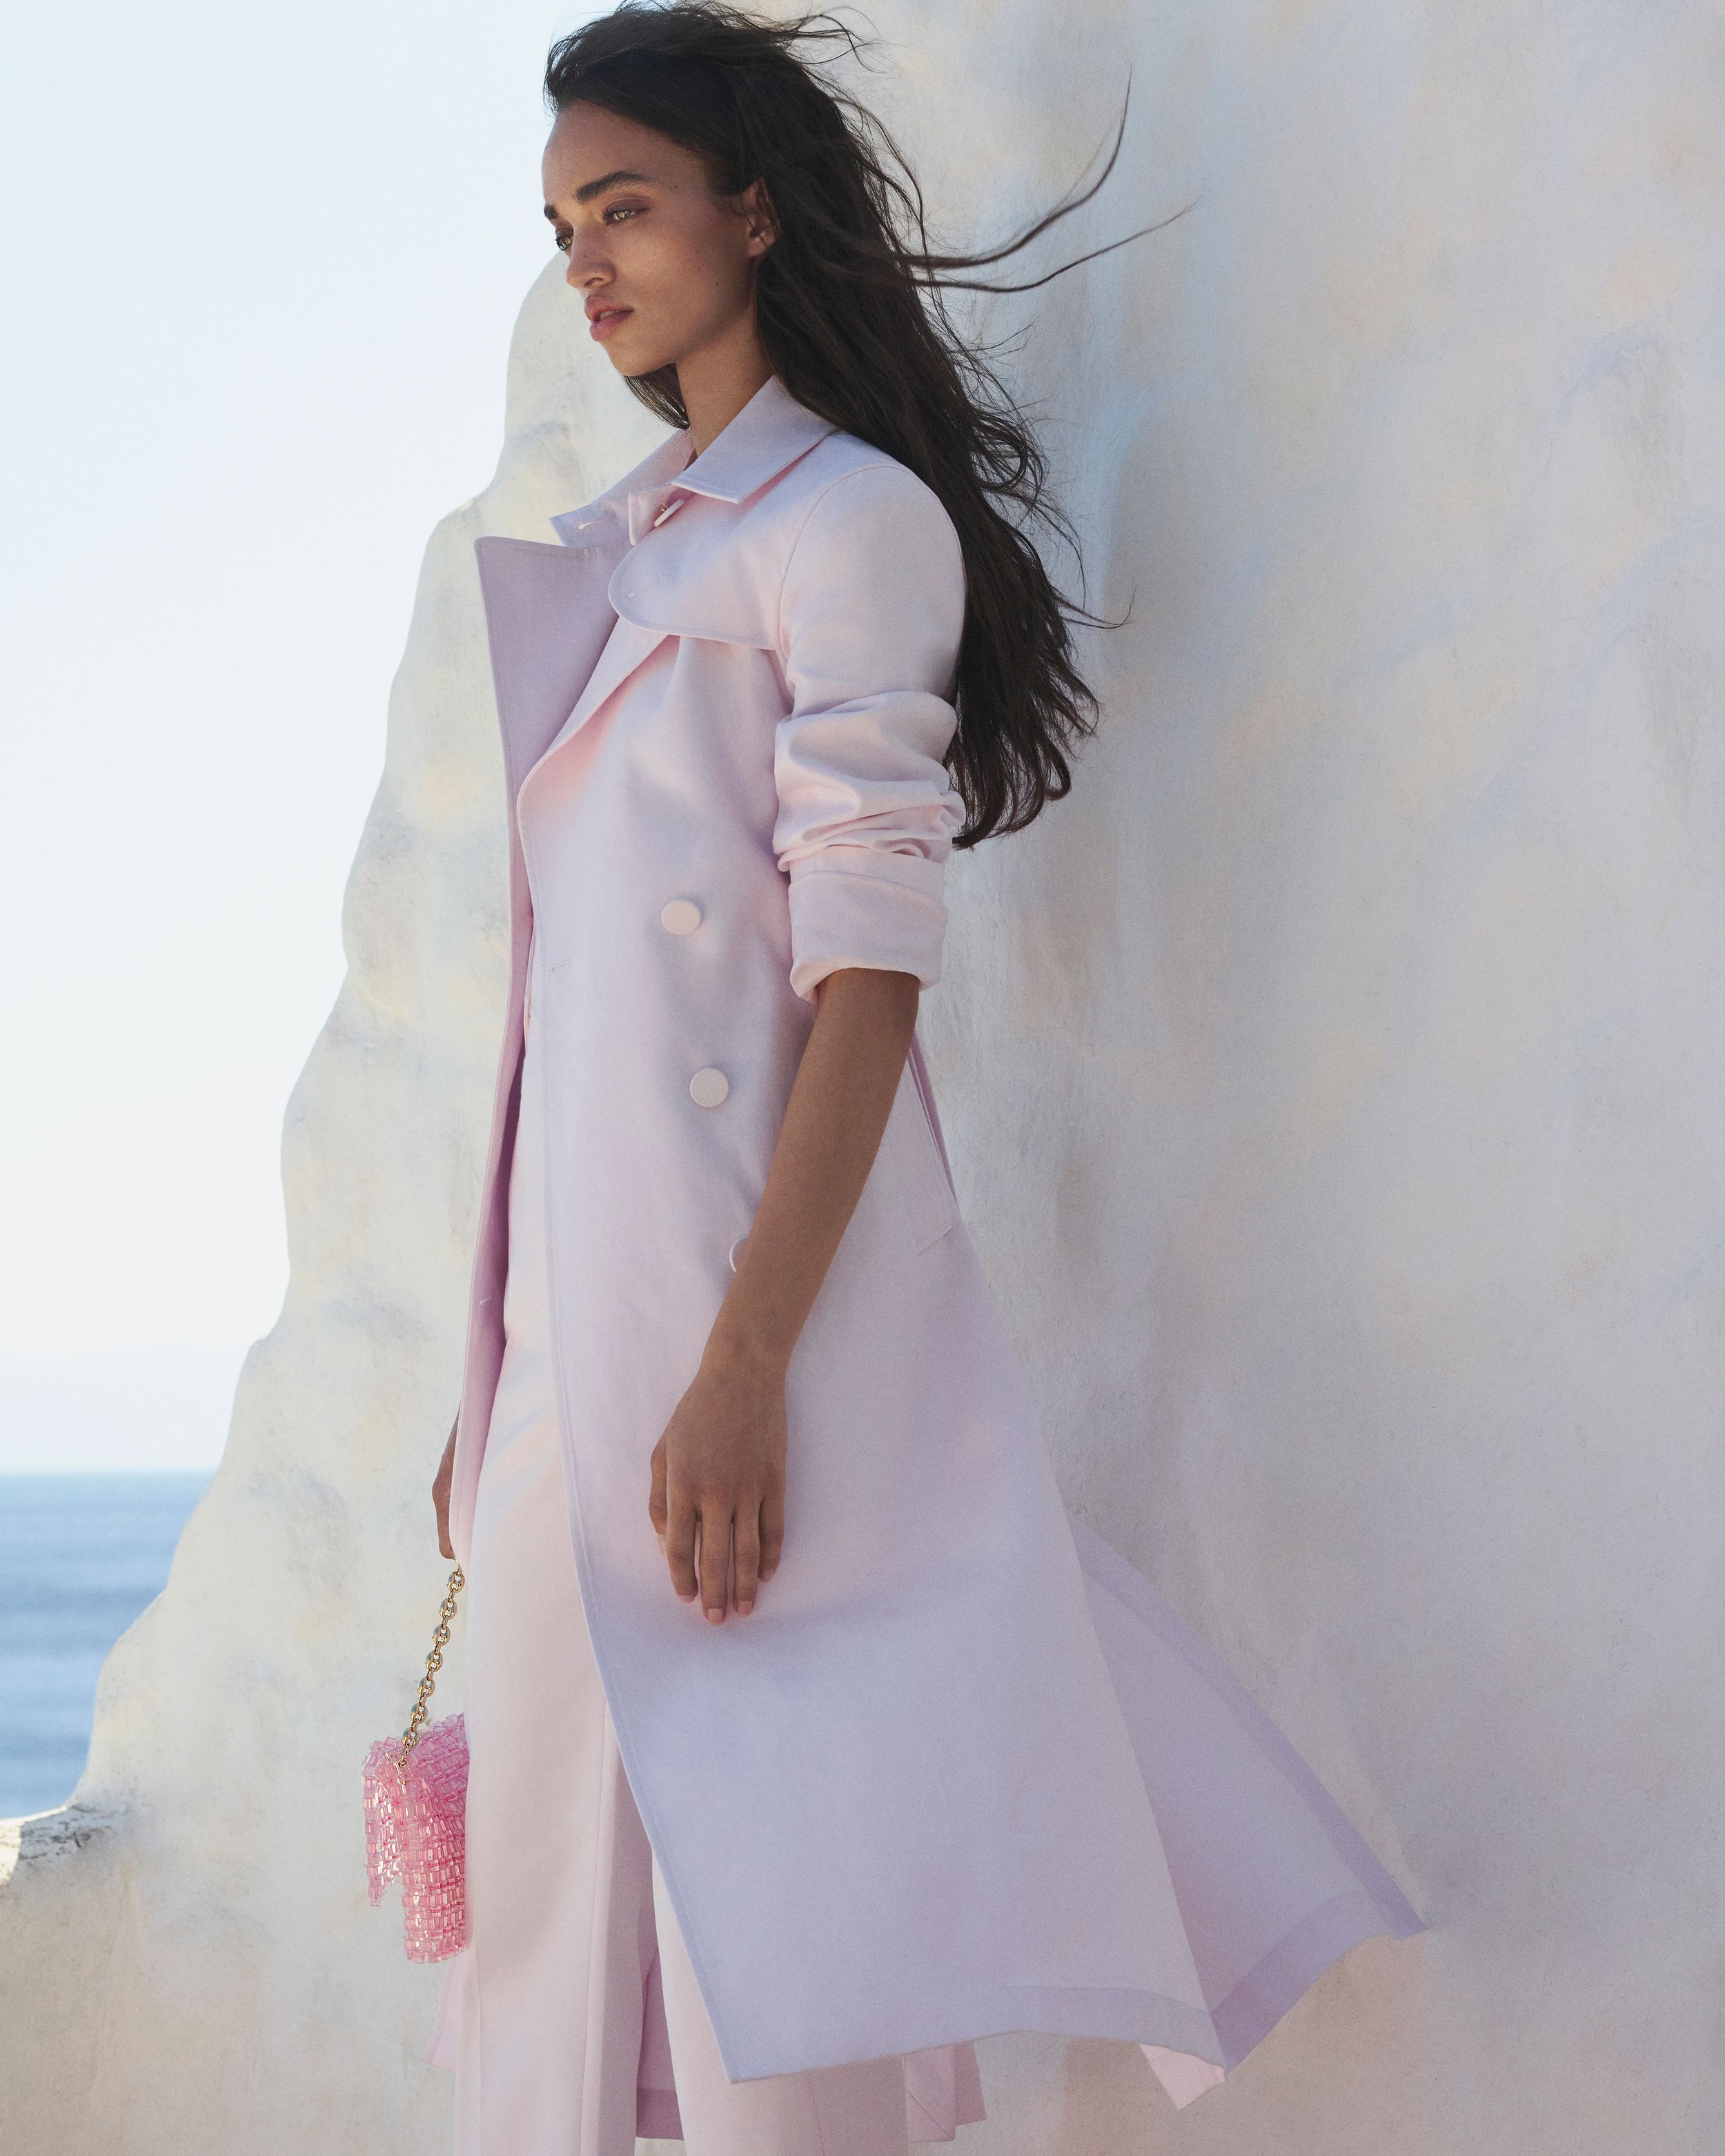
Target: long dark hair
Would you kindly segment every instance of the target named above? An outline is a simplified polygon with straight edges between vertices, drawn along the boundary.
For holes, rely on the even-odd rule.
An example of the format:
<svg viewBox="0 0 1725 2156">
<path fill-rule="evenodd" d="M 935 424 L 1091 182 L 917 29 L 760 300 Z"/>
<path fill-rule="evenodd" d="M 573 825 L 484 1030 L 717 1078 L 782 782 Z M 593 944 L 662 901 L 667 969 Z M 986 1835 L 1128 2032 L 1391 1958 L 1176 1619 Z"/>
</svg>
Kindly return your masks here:
<svg viewBox="0 0 1725 2156">
<path fill-rule="evenodd" d="M 704 158 L 716 194 L 734 197 L 760 179 L 776 222 L 776 240 L 757 265 L 756 326 L 767 362 L 797 401 L 905 465 L 936 492 L 957 529 L 965 567 L 968 605 L 957 667 L 957 731 L 946 763 L 968 813 L 957 846 L 1022 829 L 1070 786 L 1069 752 L 1096 727 L 1096 701 L 1073 663 L 1070 624 L 1106 625 L 1057 592 L 1027 531 L 1039 520 L 1077 551 L 1071 526 L 1045 495 L 1045 462 L 1027 423 L 983 354 L 963 343 L 944 307 L 944 289 L 1019 292 L 1042 284 L 993 285 L 957 275 L 1007 259 L 1096 192 L 1118 156 L 1126 109 L 1102 174 L 1002 247 L 971 256 L 930 253 L 921 189 L 889 133 L 864 106 L 819 78 L 797 47 L 860 49 L 853 32 L 829 13 L 768 23 L 717 0 L 622 0 L 622 4 L 554 44 L 547 63 L 545 96 L 555 111 L 586 102 L 655 130 Z M 689 424 L 673 365 L 629 381 L 636 397 L 674 427 Z"/>
</svg>

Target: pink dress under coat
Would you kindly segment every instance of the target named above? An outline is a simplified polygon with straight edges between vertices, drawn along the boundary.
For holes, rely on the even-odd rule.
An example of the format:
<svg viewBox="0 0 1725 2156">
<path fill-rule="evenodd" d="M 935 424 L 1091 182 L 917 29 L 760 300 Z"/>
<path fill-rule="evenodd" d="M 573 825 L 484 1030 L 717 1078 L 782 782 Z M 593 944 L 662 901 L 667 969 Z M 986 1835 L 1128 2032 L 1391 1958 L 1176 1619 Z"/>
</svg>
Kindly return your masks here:
<svg viewBox="0 0 1725 2156">
<path fill-rule="evenodd" d="M 913 1046 L 877 1160 L 790 1364 L 786 1553 L 752 1616 L 715 1628 L 674 1594 L 645 1514 L 648 1458 L 697 1363 L 759 1195 L 822 976 L 857 964 L 939 978 L 944 865 L 962 810 L 942 769 L 965 588 L 956 532 L 936 495 L 902 465 L 799 405 L 774 377 L 692 464 L 678 434 L 592 504 L 553 520 L 560 543 L 479 541 L 511 805 L 511 977 L 473 1280 L 450 1519 L 463 1562 L 503 1354 L 510 1173 L 520 1106 L 529 947 L 540 941 L 531 1034 L 542 1112 L 551 1371 L 571 1553 L 619 1753 L 732 2082 L 897 2054 L 963 2079 L 973 2039 L 1018 2029 L 1137 2041 L 1178 2103 L 1216 2084 L 1329 1964 L 1361 1938 L 1417 1933 L 1421 1921 L 1317 1780 L 1217 1658 L 1127 1562 L 1064 1509 L 1019 1371 L 960 1216 L 925 1064 Z M 532 1815 L 544 1833 L 570 1793 L 545 1790 Z M 657 2053 L 649 2000 L 641 2048 L 644 2091 Z"/>
</svg>

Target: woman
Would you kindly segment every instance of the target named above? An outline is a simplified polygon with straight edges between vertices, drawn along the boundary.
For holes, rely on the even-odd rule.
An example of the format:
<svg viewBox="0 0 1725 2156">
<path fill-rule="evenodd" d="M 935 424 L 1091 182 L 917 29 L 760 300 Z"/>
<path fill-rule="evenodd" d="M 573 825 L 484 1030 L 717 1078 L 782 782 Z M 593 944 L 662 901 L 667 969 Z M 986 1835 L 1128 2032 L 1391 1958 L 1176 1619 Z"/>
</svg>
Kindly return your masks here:
<svg viewBox="0 0 1725 2156">
<path fill-rule="evenodd" d="M 1009 509 L 1040 510 L 1040 464 L 997 384 L 955 344 L 927 280 L 957 266 L 904 244 L 876 134 L 797 57 L 811 26 L 765 26 L 716 7 L 627 5 L 553 49 L 543 192 L 569 280 L 612 363 L 675 431 L 640 466 L 538 542 L 479 542 L 511 809 L 512 977 L 474 1280 L 463 1404 L 436 1485 L 441 1544 L 468 1572 L 468 1948 L 449 1973 L 432 2056 L 456 2067 L 459 2148 L 490 2156 L 624 2155 L 636 2134 L 683 2134 L 692 2156 L 892 2156 L 982 2114 L 972 2039 L 1021 2028 L 1139 2041 L 1178 2102 L 1209 2087 L 1346 1947 L 1420 1921 L 1286 1743 L 1135 1571 L 1068 1517 L 956 1204 L 914 1022 L 939 968 L 949 850 L 1022 827 L 1067 786 L 1066 751 L 1091 721 L 1063 606 Z"/>
</svg>

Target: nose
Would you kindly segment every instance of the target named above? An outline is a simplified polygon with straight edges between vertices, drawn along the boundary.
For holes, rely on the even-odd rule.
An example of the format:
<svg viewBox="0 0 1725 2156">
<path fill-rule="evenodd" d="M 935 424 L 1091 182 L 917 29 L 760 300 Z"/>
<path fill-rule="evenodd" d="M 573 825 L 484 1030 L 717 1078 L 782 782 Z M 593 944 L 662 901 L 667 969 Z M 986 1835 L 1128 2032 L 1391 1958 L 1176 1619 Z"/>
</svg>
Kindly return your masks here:
<svg viewBox="0 0 1725 2156">
<path fill-rule="evenodd" d="M 580 290 L 590 290 L 608 280 L 610 273 L 608 264 L 597 248 L 578 232 L 571 239 L 567 252 L 567 281 L 572 287 Z"/>
</svg>

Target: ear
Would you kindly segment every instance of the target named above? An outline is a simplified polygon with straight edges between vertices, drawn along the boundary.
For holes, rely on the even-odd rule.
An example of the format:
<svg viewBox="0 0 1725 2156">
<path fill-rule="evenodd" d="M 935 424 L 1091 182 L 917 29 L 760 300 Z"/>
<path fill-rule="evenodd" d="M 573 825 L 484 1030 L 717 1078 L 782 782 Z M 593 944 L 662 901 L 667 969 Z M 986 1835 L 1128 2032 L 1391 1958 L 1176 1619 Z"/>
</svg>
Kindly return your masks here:
<svg viewBox="0 0 1725 2156">
<path fill-rule="evenodd" d="M 740 203 L 747 226 L 747 244 L 749 255 L 757 258 L 766 253 L 778 237 L 779 226 L 764 179 L 757 178 L 742 192 Z"/>
</svg>

